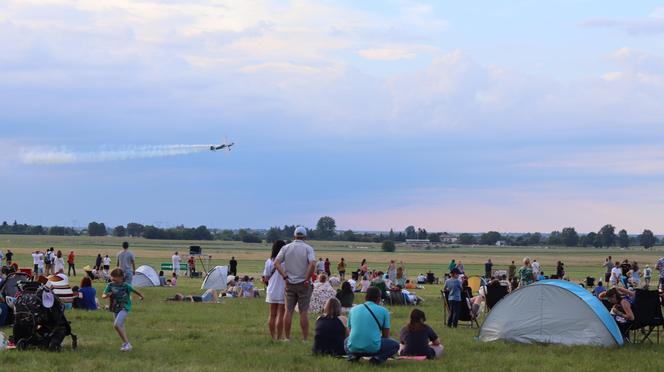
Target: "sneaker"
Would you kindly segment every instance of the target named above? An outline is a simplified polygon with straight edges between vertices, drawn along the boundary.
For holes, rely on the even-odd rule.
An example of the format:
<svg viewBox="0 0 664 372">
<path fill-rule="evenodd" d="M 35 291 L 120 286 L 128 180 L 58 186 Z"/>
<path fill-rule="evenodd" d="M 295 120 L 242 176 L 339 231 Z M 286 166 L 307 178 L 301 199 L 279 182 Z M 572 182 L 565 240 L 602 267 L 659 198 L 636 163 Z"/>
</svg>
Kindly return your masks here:
<svg viewBox="0 0 664 372">
<path fill-rule="evenodd" d="M 132 350 L 132 345 L 129 343 L 125 343 L 124 345 L 123 343 L 123 347 L 122 345 L 121 351 L 123 351 L 127 352 Z"/>
</svg>

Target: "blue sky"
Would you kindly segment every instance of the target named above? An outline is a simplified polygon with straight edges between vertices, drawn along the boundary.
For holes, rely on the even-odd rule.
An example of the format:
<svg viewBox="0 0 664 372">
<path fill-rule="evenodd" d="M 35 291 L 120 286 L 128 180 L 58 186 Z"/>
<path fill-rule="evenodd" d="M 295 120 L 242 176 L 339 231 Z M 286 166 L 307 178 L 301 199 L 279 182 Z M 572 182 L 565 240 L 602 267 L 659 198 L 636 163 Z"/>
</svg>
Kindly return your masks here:
<svg viewBox="0 0 664 372">
<path fill-rule="evenodd" d="M 341 228 L 383 230 L 414 225 L 442 231 L 549 231 L 571 225 L 588 232 L 608 223 L 635 233 L 647 228 L 664 233 L 664 160 L 662 119 L 664 115 L 664 8 L 656 2 L 586 1 L 439 2 L 393 1 L 155 1 L 11 0 L 0 3 L 0 195 L 0 219 L 46 224 L 83 225 L 94 219 L 112 225 L 134 221 L 165 226 L 179 224 L 237 228 L 292 224 L 314 225 L 318 217 L 331 214 Z M 22 164 L 20 153 L 36 148 L 93 151 L 151 145 L 216 143 L 225 137 L 237 143 L 233 152 L 80 164 Z"/>
</svg>

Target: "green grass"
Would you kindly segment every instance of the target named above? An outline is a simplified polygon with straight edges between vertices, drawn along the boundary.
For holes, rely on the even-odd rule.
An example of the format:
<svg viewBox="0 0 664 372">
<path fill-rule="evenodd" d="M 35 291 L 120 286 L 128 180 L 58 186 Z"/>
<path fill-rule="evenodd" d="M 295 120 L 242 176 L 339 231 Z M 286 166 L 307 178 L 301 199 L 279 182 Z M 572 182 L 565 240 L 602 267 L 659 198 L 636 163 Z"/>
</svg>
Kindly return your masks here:
<svg viewBox="0 0 664 372">
<path fill-rule="evenodd" d="M 176 293 L 200 294 L 200 280 L 182 278 L 176 288 L 148 288 L 143 290 L 147 300 L 141 302 L 134 296 L 134 307 L 127 321 L 127 330 L 134 347 L 132 352 L 125 354 L 119 351 L 120 341 L 112 327 L 112 314 L 107 311 L 67 311 L 74 331 L 79 337 L 79 349 L 71 352 L 66 339 L 64 352 L 55 354 L 37 350 L 0 352 L 0 370 L 10 365 L 12 370 L 44 368 L 51 370 L 143 370 L 199 371 L 203 370 L 272 371 L 311 371 L 374 370 L 367 363 L 352 365 L 344 360 L 311 356 L 311 342 L 302 344 L 298 327 L 294 321 L 293 342 L 287 343 L 270 341 L 266 323 L 267 307 L 263 299 L 227 299 L 220 304 L 165 303 L 164 299 Z M 443 359 L 428 362 L 390 361 L 386 367 L 390 369 L 426 371 L 436 370 L 537 371 L 605 371 L 620 361 L 647 371 L 661 370 L 664 366 L 661 356 L 664 345 L 629 345 L 621 348 L 567 347 L 552 345 L 522 345 L 499 342 L 483 343 L 476 341 L 477 330 L 463 326 L 457 329 L 445 328 L 438 286 L 428 286 L 417 293 L 426 300 L 420 307 L 427 315 L 428 322 L 438 333 L 445 347 Z M 481 263 L 489 254 L 500 262 L 506 259 L 517 259 L 525 254 L 543 257 L 544 262 L 563 257 L 574 276 L 580 278 L 600 271 L 597 265 L 582 264 L 604 258 L 608 251 L 482 248 L 470 249 L 452 249 L 448 252 L 401 253 L 411 276 L 429 267 L 440 273 L 451 255 L 468 257 L 466 269 L 479 274 L 483 269 Z M 0 241 L 4 252 L 7 246 L 20 250 L 17 260 L 27 260 L 30 249 L 53 245 L 63 249 L 73 247 L 79 254 L 79 267 L 91 262 L 93 255 L 101 249 L 108 249 L 109 253 L 117 250 L 119 240 L 110 238 L 94 240 L 87 238 L 70 238 L 66 242 L 1 236 Z M 229 255 L 256 252 L 257 256 L 240 260 L 240 271 L 255 275 L 262 266 L 263 260 L 258 258 L 267 254 L 267 247 L 213 242 L 209 248 L 220 250 L 213 257 L 216 262 L 225 263 Z M 179 242 L 137 241 L 133 245 L 140 252 L 162 252 L 155 257 L 138 257 L 139 263 L 155 264 L 167 261 L 173 249 L 188 245 Z M 406 323 L 411 307 L 390 307 L 394 335 Z M 354 267 L 359 256 L 366 255 L 370 262 L 386 265 L 382 252 L 363 252 L 349 256 Z M 318 252 L 328 252 L 332 258 L 349 252 L 334 250 L 334 243 L 320 244 L 313 242 Z M 650 262 L 658 253 L 628 252 Z M 614 256 L 628 254 L 615 249 Z M 102 284 L 98 283 L 94 286 L 101 292 Z M 11 333 L 11 329 L 5 328 L 2 332 Z M 408 263 L 410 257 L 417 263 Z M 10 239 L 9 245 L 1 240 Z"/>
</svg>

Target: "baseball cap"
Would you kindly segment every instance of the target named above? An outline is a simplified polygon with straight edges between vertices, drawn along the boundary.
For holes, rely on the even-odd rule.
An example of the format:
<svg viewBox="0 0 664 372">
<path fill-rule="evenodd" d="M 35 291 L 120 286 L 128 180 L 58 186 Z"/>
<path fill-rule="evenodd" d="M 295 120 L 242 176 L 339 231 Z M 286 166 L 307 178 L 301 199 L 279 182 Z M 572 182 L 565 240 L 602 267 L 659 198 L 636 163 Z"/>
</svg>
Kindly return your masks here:
<svg viewBox="0 0 664 372">
<path fill-rule="evenodd" d="M 305 227 L 299 226 L 295 229 L 294 234 L 294 236 L 306 236 L 307 234 Z"/>
</svg>

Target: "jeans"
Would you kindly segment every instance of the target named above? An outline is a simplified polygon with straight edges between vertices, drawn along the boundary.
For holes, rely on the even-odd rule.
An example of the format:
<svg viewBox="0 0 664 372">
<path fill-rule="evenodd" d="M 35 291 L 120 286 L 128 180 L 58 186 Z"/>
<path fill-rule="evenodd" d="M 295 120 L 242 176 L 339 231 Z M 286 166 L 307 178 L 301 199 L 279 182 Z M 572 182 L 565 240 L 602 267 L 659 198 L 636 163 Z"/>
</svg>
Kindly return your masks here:
<svg viewBox="0 0 664 372">
<path fill-rule="evenodd" d="M 7 304 L 3 302 L 0 302 L 0 327 L 4 326 L 7 320 L 7 318 L 9 314 L 9 308 Z"/>
<path fill-rule="evenodd" d="M 74 263 L 68 263 L 68 276 L 71 276 L 71 272 L 73 269 L 74 276 L 76 276 L 76 272 L 75 265 Z"/>
<path fill-rule="evenodd" d="M 459 318 L 460 309 L 461 301 L 452 300 L 448 300 L 448 302 L 450 309 L 450 313 L 448 318 L 447 325 L 449 327 L 457 327 Z"/>
<path fill-rule="evenodd" d="M 381 362 L 385 362 L 388 358 L 394 355 L 398 352 L 400 346 L 398 341 L 388 338 L 381 338 L 381 345 L 380 350 L 374 353 L 360 352 L 353 352 L 349 350 L 348 345 L 349 337 L 344 342 L 344 346 L 345 350 L 349 356 L 369 356 L 375 358 Z"/>
</svg>

